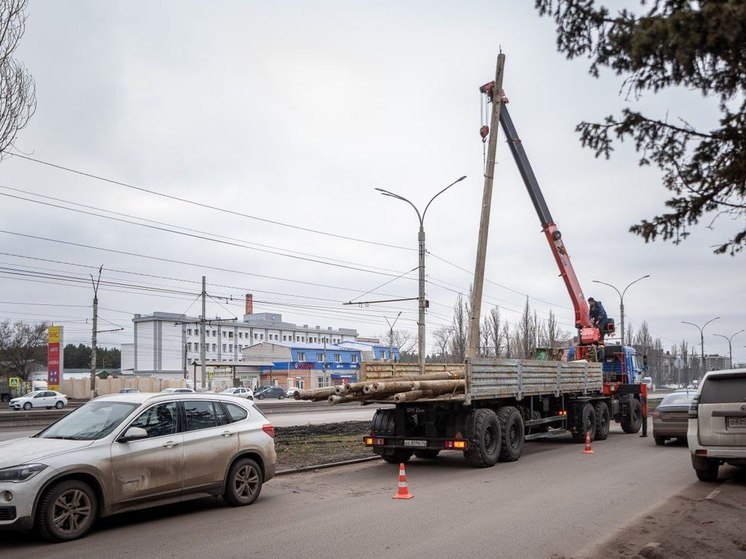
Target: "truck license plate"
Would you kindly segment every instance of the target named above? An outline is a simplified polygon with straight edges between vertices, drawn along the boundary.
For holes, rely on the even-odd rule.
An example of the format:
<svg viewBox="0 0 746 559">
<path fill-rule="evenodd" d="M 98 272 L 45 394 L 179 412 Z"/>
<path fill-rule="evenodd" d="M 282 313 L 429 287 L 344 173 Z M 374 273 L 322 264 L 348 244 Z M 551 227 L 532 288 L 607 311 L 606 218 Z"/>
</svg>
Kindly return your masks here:
<svg viewBox="0 0 746 559">
<path fill-rule="evenodd" d="M 419 447 L 426 447 L 427 445 L 427 441 L 423 440 L 404 440 L 404 446 Z"/>
<path fill-rule="evenodd" d="M 727 417 L 727 428 L 735 427 L 737 428 L 742 427 L 746 427 L 746 417 Z"/>
</svg>

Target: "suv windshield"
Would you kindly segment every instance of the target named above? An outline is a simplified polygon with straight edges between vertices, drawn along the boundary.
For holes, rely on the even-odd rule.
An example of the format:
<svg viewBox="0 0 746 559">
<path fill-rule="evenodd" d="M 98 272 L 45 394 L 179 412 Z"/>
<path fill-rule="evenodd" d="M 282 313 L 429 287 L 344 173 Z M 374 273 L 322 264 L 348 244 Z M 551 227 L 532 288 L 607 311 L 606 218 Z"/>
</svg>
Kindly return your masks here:
<svg viewBox="0 0 746 559">
<path fill-rule="evenodd" d="M 728 374 L 708 377 L 701 391 L 700 400 L 700 404 L 742 402 L 746 402 L 746 374 Z"/>
<path fill-rule="evenodd" d="M 108 401 L 93 401 L 74 411 L 35 436 L 41 438 L 53 438 L 79 440 L 97 440 L 110 434 L 139 404 Z"/>
</svg>

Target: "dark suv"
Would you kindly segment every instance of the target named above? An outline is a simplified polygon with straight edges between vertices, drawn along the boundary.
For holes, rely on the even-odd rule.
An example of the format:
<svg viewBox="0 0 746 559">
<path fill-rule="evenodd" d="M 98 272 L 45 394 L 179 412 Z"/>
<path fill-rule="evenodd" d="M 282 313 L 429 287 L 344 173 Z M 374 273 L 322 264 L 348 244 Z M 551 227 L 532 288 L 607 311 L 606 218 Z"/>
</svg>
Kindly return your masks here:
<svg viewBox="0 0 746 559">
<path fill-rule="evenodd" d="M 687 437 L 693 467 L 699 479 L 703 481 L 713 481 L 717 479 L 719 466 L 724 463 L 742 467 L 746 466 L 746 369 L 732 369 L 730 370 L 712 371 L 706 374 L 699 386 L 697 393 L 690 407 Z"/>
<path fill-rule="evenodd" d="M 271 386 L 259 389 L 255 394 L 255 398 L 260 400 L 267 398 L 273 398 L 284 399 L 286 396 L 286 391 L 282 388 L 278 386 Z"/>
</svg>

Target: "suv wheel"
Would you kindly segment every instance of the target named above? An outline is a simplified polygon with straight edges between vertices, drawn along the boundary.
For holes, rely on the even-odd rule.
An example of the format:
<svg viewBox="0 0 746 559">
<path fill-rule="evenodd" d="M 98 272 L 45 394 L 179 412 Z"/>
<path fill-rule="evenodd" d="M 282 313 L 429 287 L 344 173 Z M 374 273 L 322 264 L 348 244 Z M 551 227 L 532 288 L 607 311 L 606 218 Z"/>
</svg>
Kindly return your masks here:
<svg viewBox="0 0 746 559">
<path fill-rule="evenodd" d="M 67 541 L 76 539 L 81 537 L 89 531 L 97 518 L 98 508 L 97 498 L 89 485 L 79 480 L 67 480 L 54 485 L 43 497 L 39 505 L 38 520 L 38 531 L 43 538 L 49 541 Z"/>
<path fill-rule="evenodd" d="M 241 458 L 234 463 L 230 470 L 225 484 L 225 488 L 223 496 L 225 501 L 234 506 L 243 506 L 252 504 L 259 496 L 263 483 L 261 470 L 254 460 L 247 458 Z"/>
<path fill-rule="evenodd" d="M 719 468 L 719 463 L 716 461 L 709 461 L 704 469 L 695 468 L 695 472 L 697 476 L 700 481 L 708 482 L 712 482 L 717 480 Z"/>
</svg>

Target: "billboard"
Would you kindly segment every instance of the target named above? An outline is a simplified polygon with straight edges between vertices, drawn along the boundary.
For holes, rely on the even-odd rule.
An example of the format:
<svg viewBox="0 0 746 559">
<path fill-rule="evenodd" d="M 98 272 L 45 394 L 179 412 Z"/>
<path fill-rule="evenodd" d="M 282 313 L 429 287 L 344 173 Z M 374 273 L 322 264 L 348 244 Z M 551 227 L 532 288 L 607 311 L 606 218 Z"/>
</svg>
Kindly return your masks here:
<svg viewBox="0 0 746 559">
<path fill-rule="evenodd" d="M 49 390 L 59 390 L 59 386 L 62 375 L 64 358 L 63 353 L 63 326 L 50 326 L 48 329 L 48 354 L 47 358 L 48 364 L 48 375 L 47 382 Z"/>
</svg>

